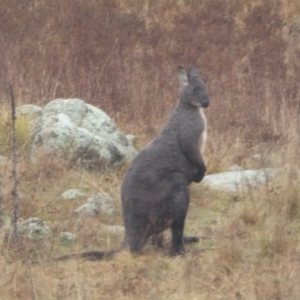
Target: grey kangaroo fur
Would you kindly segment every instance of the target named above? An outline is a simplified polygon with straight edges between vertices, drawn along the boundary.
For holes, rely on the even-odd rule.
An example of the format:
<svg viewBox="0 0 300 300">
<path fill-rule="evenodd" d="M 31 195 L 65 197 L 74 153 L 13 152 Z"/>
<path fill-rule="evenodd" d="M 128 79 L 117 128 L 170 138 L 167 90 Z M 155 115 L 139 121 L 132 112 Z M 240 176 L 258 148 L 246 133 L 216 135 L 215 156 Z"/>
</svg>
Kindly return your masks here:
<svg viewBox="0 0 300 300">
<path fill-rule="evenodd" d="M 121 196 L 124 222 L 125 226 L 125 237 L 120 248 L 106 252 L 96 251 L 60 257 L 56 260 L 63 260 L 75 256 L 81 257 L 91 260 L 98 260 L 109 257 L 127 246 L 133 254 L 139 251 L 145 246 L 148 239 L 152 236 L 154 243 L 161 244 L 163 231 L 171 227 L 172 235 L 170 255 L 179 255 L 185 252 L 183 243 L 197 241 L 197 237 L 183 237 L 184 225 L 190 200 L 189 185 L 193 182 L 201 182 L 207 170 L 200 151 L 204 145 L 206 137 L 206 120 L 202 109 L 209 106 L 209 98 L 204 84 L 195 68 L 190 68 L 186 71 L 183 67 L 178 67 L 178 72 L 180 85 L 179 94 L 179 103 L 173 111 L 169 120 L 158 136 L 139 152 L 130 165 L 124 177 L 121 188 Z"/>
</svg>

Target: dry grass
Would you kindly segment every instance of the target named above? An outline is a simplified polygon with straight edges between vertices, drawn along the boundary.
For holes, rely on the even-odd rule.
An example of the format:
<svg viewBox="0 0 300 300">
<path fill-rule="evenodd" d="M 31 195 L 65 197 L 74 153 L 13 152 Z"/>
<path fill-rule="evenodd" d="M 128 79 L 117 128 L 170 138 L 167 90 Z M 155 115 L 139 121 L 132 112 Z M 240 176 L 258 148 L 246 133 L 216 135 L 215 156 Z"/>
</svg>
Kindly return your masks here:
<svg viewBox="0 0 300 300">
<path fill-rule="evenodd" d="M 299 175 L 300 98 L 299 87 L 300 65 L 300 6 L 297 0 L 263 1 L 200 1 L 150 0 L 76 1 L 71 4 L 66 0 L 20 2 L 16 0 L 2 0 L 0 8 L 0 112 L 0 155 L 9 155 L 11 130 L 7 100 L 7 84 L 13 84 L 17 102 L 42 105 L 57 97 L 79 97 L 107 111 L 125 132 L 136 134 L 138 138 L 138 148 L 143 147 L 160 129 L 167 119 L 171 109 L 176 105 L 177 79 L 175 74 L 177 65 L 198 65 L 208 86 L 211 97 L 211 105 L 207 112 L 209 127 L 209 141 L 206 153 L 209 173 L 220 172 L 235 163 L 248 168 L 275 167 L 282 170 L 276 179 L 257 190 L 242 191 L 237 194 L 212 191 L 201 185 L 192 187 L 192 198 L 186 228 L 187 234 L 198 234 L 202 237 L 198 245 L 189 246 L 186 256 L 171 259 L 162 251 L 148 246 L 139 257 L 133 257 L 125 250 L 111 260 L 94 263 L 79 260 L 45 263 L 51 257 L 81 250 L 110 249 L 119 244 L 123 235 L 106 232 L 104 224 L 122 225 L 119 190 L 125 168 L 102 174 L 84 172 L 63 162 L 54 165 L 46 156 L 42 165 L 31 165 L 28 160 L 28 148 L 30 137 L 29 120 L 18 118 L 17 131 L 20 150 L 18 173 L 21 182 L 20 191 L 22 195 L 21 218 L 39 217 L 51 224 L 53 239 L 37 244 L 27 240 L 22 241 L 20 249 L 13 251 L 3 243 L 1 247 L 0 266 L 1 272 L 0 281 L 1 299 L 260 299 L 299 299 L 300 255 L 300 188 Z M 112 194 L 118 209 L 118 214 L 109 220 L 103 216 L 87 219 L 76 219 L 71 214 L 85 199 L 65 202 L 60 199 L 61 193 L 70 188 L 80 188 L 89 196 L 101 191 Z M 10 165 L 0 165 L 5 210 L 12 211 L 11 194 Z M 75 245 L 67 247 L 58 244 L 58 235 L 62 230 L 77 233 L 78 239 Z M 41 262 L 30 266 L 29 257 Z M 262 154 L 259 158 L 252 158 L 256 154 Z M 1 226 L 0 233 L 4 234 L 5 229 Z"/>
<path fill-rule="evenodd" d="M 81 250 L 108 249 L 116 247 L 122 239 L 122 235 L 109 233 L 105 229 L 103 223 L 122 225 L 120 213 L 118 188 L 123 174 L 114 173 L 101 175 L 86 173 L 79 170 L 54 170 L 51 174 L 32 168 L 30 164 L 19 167 L 27 170 L 25 175 L 21 170 L 23 195 L 22 218 L 37 216 L 49 222 L 54 233 L 54 238 L 43 243 L 34 243 L 24 240 L 19 253 L 14 253 L 3 245 L 0 265 L 2 272 L 0 283 L 3 299 L 98 299 L 100 294 L 102 299 L 268 299 L 298 299 L 299 291 L 298 279 L 300 275 L 299 245 L 300 221 L 300 199 L 299 178 L 294 178 L 292 172 L 286 173 L 258 190 L 234 194 L 210 190 L 201 185 L 192 187 L 192 200 L 186 226 L 186 233 L 191 234 L 198 233 L 201 237 L 199 244 L 187 247 L 187 255 L 177 258 L 169 258 L 164 251 L 152 248 L 149 244 L 140 256 L 134 258 L 125 250 L 110 260 L 96 263 L 77 260 L 62 262 L 47 262 L 51 257 Z M 111 193 L 116 200 L 119 213 L 113 218 L 108 220 L 101 216 L 97 218 L 79 219 L 72 217 L 72 212 L 84 199 L 66 203 L 60 199 L 60 194 L 70 187 L 82 188 L 89 196 L 101 191 Z M 73 231 L 79 236 L 76 245 L 66 247 L 59 245 L 57 236 L 60 231 Z M 38 264 L 30 265 L 28 258 L 39 260 Z M 6 207 L 9 207 L 8 196 L 5 190 Z"/>
<path fill-rule="evenodd" d="M 1 105 L 0 126 L 0 155 L 10 155 L 11 150 L 12 130 L 12 122 L 10 108 L 8 105 L 3 104 Z M 31 119 L 26 116 L 19 116 L 16 121 L 15 127 L 16 131 L 17 144 L 19 150 L 24 156 L 28 155 L 31 142 Z"/>
</svg>

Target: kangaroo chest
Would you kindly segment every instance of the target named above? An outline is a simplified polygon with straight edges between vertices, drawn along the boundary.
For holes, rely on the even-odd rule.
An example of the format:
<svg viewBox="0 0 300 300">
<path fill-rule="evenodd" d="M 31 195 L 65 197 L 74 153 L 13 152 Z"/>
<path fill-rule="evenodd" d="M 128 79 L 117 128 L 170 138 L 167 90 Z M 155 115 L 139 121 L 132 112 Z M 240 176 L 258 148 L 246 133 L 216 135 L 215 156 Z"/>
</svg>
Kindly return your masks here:
<svg viewBox="0 0 300 300">
<path fill-rule="evenodd" d="M 200 107 L 199 109 L 199 113 L 203 123 L 203 131 L 201 135 L 200 136 L 199 141 L 199 145 L 202 153 L 204 152 L 207 139 L 207 120 L 205 115 L 204 112 L 203 108 Z"/>
</svg>

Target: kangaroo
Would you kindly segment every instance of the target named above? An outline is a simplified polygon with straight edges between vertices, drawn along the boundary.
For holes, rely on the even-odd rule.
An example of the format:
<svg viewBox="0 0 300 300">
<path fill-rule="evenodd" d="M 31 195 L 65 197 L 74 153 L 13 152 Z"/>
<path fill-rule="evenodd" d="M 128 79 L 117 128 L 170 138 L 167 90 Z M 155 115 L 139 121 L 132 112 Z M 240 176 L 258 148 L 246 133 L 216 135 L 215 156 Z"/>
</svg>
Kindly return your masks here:
<svg viewBox="0 0 300 300">
<path fill-rule="evenodd" d="M 183 237 L 184 225 L 190 200 L 189 185 L 193 182 L 200 182 L 205 175 L 206 167 L 200 149 L 204 149 L 206 138 L 206 120 L 203 109 L 209 106 L 209 98 L 205 86 L 194 66 L 186 71 L 183 67 L 178 67 L 178 72 L 180 85 L 179 94 L 179 103 L 173 111 L 169 121 L 156 138 L 137 154 L 128 168 L 121 186 L 121 196 L 125 235 L 123 242 L 119 249 L 106 252 L 87 252 L 76 255 L 92 260 L 98 260 L 111 256 L 124 247 L 129 247 L 130 251 L 134 253 L 139 252 L 145 245 L 148 239 L 152 236 L 154 243 L 161 244 L 163 230 L 170 228 L 172 233 L 170 255 L 179 255 L 185 252 L 184 242 L 198 241 L 196 237 Z M 61 260 L 70 258 L 70 255 L 56 259 Z"/>
<path fill-rule="evenodd" d="M 178 70 L 180 85 L 179 96 L 180 102 L 173 112 L 169 121 L 158 136 L 143 149 L 135 158 L 126 172 L 121 189 L 123 216 L 125 227 L 125 237 L 124 241 L 132 252 L 140 251 L 146 243 L 149 237 L 161 234 L 166 228 L 171 228 L 172 238 L 170 254 L 175 255 L 184 253 L 184 241 L 183 234 L 185 220 L 190 200 L 189 191 L 189 185 L 193 182 L 200 182 L 204 177 L 206 169 L 199 147 L 203 148 L 206 137 L 206 121 L 202 108 L 208 107 L 209 101 L 205 86 L 195 68 L 191 68 L 187 71 L 180 66 Z"/>
</svg>

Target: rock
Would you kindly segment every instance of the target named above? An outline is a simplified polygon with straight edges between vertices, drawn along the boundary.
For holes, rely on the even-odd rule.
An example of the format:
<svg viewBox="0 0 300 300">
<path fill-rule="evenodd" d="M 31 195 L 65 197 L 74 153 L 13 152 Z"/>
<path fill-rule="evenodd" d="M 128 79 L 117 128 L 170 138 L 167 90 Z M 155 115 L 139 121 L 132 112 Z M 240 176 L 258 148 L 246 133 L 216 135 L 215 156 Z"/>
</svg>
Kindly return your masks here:
<svg viewBox="0 0 300 300">
<path fill-rule="evenodd" d="M 106 227 L 108 231 L 110 231 L 112 233 L 116 234 L 123 233 L 125 230 L 126 229 L 122 226 L 114 225 L 110 225 L 112 226 L 108 226 Z"/>
<path fill-rule="evenodd" d="M 274 177 L 276 170 L 272 169 L 261 169 L 257 170 L 250 170 L 236 171 L 226 172 L 215 174 L 205 176 L 202 182 L 210 187 L 210 188 L 220 190 L 226 190 L 235 192 L 245 188 L 253 188 L 257 187 L 266 182 L 270 178 Z"/>
<path fill-rule="evenodd" d="M 42 108 L 40 106 L 28 104 L 26 105 L 22 105 L 24 106 L 17 107 L 17 116 L 20 115 L 25 116 L 29 116 L 34 118 L 40 115 L 42 111 Z"/>
<path fill-rule="evenodd" d="M 113 199 L 112 200 L 111 196 L 105 193 L 99 193 L 94 196 L 89 198 L 88 197 L 87 203 L 81 206 L 74 211 L 74 215 L 81 216 L 86 215 L 95 216 L 102 212 L 109 216 L 111 216 L 116 210 Z"/>
<path fill-rule="evenodd" d="M 74 200 L 81 197 L 85 196 L 85 195 L 81 190 L 77 189 L 70 189 L 66 191 L 60 196 L 65 200 Z"/>
<path fill-rule="evenodd" d="M 2 156 L 0 154 L 0 165 L 4 164 L 2 165 L 4 165 L 8 163 L 9 161 L 8 157 Z"/>
<path fill-rule="evenodd" d="M 90 204 L 93 204 L 100 208 L 98 209 L 103 212 L 108 215 L 112 215 L 116 210 L 113 199 L 112 200 L 111 196 L 105 193 L 99 193 L 94 196 L 89 198 L 88 198 L 87 202 Z"/>
<path fill-rule="evenodd" d="M 127 159 L 131 159 L 136 153 L 136 151 L 132 144 L 131 139 L 124 135 L 116 126 L 112 119 L 103 111 L 79 99 L 57 99 L 48 103 L 43 109 L 40 116 L 36 120 L 33 132 L 33 144 L 31 154 L 32 161 L 36 161 L 40 153 L 46 153 L 55 156 L 70 158 L 78 165 L 88 168 L 100 168 L 104 166 L 109 166 L 114 167 L 121 166 Z"/>
<path fill-rule="evenodd" d="M 77 208 L 74 212 L 74 214 L 78 216 L 82 216 L 86 215 L 93 216 L 97 216 L 100 212 L 100 207 L 92 203 L 87 203 Z"/>
<path fill-rule="evenodd" d="M 40 240 L 51 237 L 52 233 L 49 227 L 45 221 L 41 220 L 38 218 L 30 218 L 18 223 L 17 227 L 18 233 L 27 237 L 33 240 Z"/>
<path fill-rule="evenodd" d="M 70 245 L 76 241 L 77 237 L 75 234 L 68 232 L 62 232 L 59 234 L 59 238 L 60 244 L 61 244 L 65 246 L 66 246 Z"/>
</svg>

